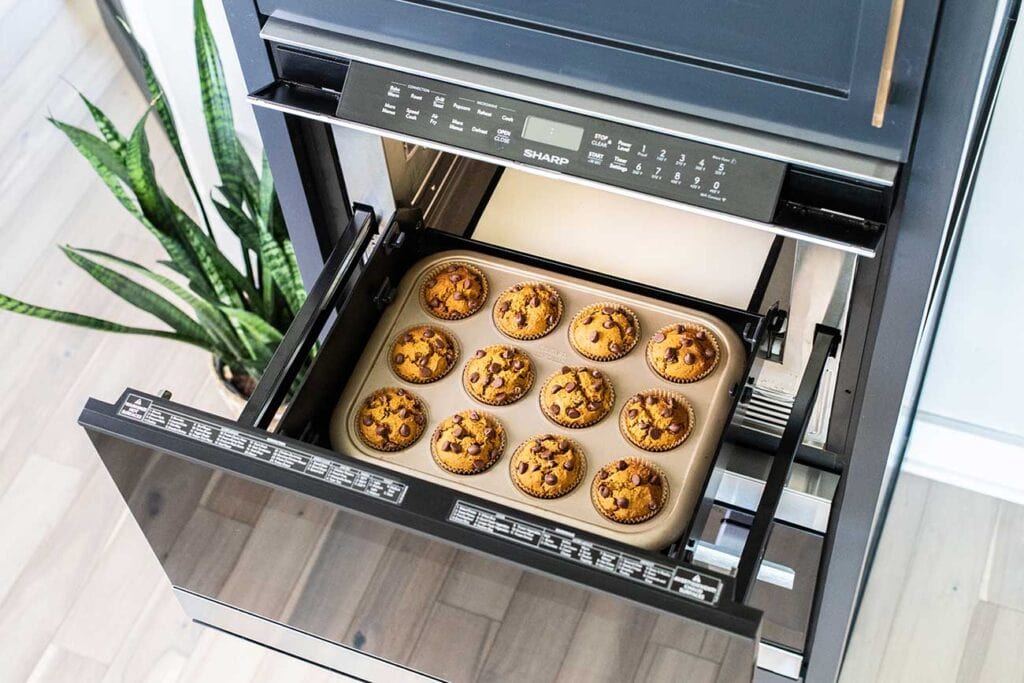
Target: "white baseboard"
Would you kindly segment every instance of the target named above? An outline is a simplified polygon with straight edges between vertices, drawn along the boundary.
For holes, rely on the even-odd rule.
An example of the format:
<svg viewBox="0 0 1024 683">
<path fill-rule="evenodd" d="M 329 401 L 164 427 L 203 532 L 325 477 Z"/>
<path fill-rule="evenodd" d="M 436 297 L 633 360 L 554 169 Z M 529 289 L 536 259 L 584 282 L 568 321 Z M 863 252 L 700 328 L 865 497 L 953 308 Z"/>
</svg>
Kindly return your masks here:
<svg viewBox="0 0 1024 683">
<path fill-rule="evenodd" d="M 1009 440 L 994 438 L 983 433 L 969 431 L 933 421 L 919 415 L 913 426 L 902 466 L 902 471 L 1020 504 L 1024 504 L 1024 447 Z"/>
</svg>

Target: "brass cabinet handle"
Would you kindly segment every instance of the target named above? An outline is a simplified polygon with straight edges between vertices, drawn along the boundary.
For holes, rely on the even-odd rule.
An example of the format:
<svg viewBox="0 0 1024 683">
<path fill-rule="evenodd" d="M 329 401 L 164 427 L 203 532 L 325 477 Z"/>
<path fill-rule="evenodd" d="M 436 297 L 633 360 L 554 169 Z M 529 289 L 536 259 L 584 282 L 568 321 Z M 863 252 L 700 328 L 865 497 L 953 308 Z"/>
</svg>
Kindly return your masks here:
<svg viewBox="0 0 1024 683">
<path fill-rule="evenodd" d="M 893 70 L 900 28 L 906 0 L 892 0 L 888 25 L 883 52 L 872 118 L 872 126 L 878 128 L 883 126 L 885 113 L 890 96 Z"/>
</svg>

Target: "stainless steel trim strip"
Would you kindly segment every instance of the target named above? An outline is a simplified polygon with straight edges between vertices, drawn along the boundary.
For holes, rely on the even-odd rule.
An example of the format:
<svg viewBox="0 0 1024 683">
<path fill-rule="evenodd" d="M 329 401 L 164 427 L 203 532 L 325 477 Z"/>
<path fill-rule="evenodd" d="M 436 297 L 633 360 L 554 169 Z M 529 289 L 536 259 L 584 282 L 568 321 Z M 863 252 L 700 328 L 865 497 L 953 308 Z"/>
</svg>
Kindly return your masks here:
<svg viewBox="0 0 1024 683">
<path fill-rule="evenodd" d="M 803 655 L 795 653 L 761 642 L 758 647 L 757 667 L 796 680 L 800 680 L 800 672 L 803 661 Z"/>
<path fill-rule="evenodd" d="M 892 186 L 900 164 L 792 139 L 710 121 L 662 109 L 649 107 L 516 76 L 501 72 L 381 44 L 305 25 L 272 15 L 260 31 L 264 40 L 403 71 L 518 99 L 685 138 L 865 181 Z"/>
<path fill-rule="evenodd" d="M 782 493 L 775 519 L 823 534 L 827 532 L 827 526 L 831 508 L 831 501 L 820 497 L 787 488 Z M 725 471 L 722 477 L 714 500 L 751 512 L 756 511 L 765 483 L 758 479 L 733 472 Z"/>
<path fill-rule="evenodd" d="M 694 560 L 709 565 L 731 572 L 738 566 L 739 556 L 727 548 L 700 540 L 694 550 Z M 760 565 L 757 576 L 757 580 L 789 590 L 793 589 L 795 581 L 795 574 L 794 570 L 786 566 L 765 560 Z"/>
<path fill-rule="evenodd" d="M 470 158 L 520 170 L 549 178 L 571 182 L 643 200 L 689 212 L 730 222 L 735 224 L 866 257 L 874 257 L 876 252 L 873 250 L 793 230 L 785 227 L 721 213 L 712 210 L 677 202 L 619 187 L 564 174 L 432 141 L 309 111 L 260 98 L 250 94 L 247 98 L 252 105 L 300 116 L 326 123 L 344 126 Z"/>
</svg>

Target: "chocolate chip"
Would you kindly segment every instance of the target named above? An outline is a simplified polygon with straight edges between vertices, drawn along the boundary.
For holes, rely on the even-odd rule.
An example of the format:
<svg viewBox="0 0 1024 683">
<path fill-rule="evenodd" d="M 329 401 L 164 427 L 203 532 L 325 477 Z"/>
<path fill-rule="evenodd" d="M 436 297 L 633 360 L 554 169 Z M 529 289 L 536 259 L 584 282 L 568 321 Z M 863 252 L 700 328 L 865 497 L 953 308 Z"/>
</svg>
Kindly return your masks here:
<svg viewBox="0 0 1024 683">
<path fill-rule="evenodd" d="M 517 467 L 517 472 L 521 475 L 525 474 L 529 469 L 529 465 L 525 462 L 520 462 Z"/>
<path fill-rule="evenodd" d="M 577 386 L 575 382 L 571 381 L 570 381 L 566 383 L 565 388 L 566 392 L 571 392 L 575 390 Z"/>
<path fill-rule="evenodd" d="M 534 464 L 532 468 L 533 471 L 537 471 L 541 469 L 541 464 L 537 463 L 538 464 Z"/>
<path fill-rule="evenodd" d="M 568 451 L 570 447 L 568 441 L 560 440 L 557 445 L 559 452 L 563 453 Z M 549 438 L 553 438 L 553 436 L 549 436 Z"/>
<path fill-rule="evenodd" d="M 629 502 L 627 498 L 621 497 L 615 499 L 615 503 L 618 508 L 625 509 L 629 507 Z"/>
<path fill-rule="evenodd" d="M 615 342 L 613 342 L 609 344 L 609 350 L 613 353 L 618 353 L 621 349 L 620 345 Z"/>
<path fill-rule="evenodd" d="M 526 319 L 524 315 L 518 312 L 513 318 L 514 321 L 517 327 L 521 328 L 525 327 L 526 323 Z"/>
<path fill-rule="evenodd" d="M 538 307 L 540 303 L 539 297 L 537 295 L 533 295 L 529 301 L 529 305 L 532 307 Z"/>
<path fill-rule="evenodd" d="M 547 315 L 546 321 L 549 326 L 553 326 L 557 320 L 556 316 L 553 314 L 548 316 Z"/>
<path fill-rule="evenodd" d="M 476 383 L 480 378 L 480 376 L 478 372 L 474 372 L 470 375 L 469 379 L 470 383 Z"/>
<path fill-rule="evenodd" d="M 649 432 L 650 438 L 655 439 L 660 439 L 663 433 L 663 430 L 657 427 L 652 426 Z"/>
<path fill-rule="evenodd" d="M 479 445 L 475 443 L 468 445 L 467 452 L 471 455 L 476 455 L 480 453 L 481 449 Z"/>
<path fill-rule="evenodd" d="M 375 429 L 375 433 L 380 436 L 383 436 L 387 434 L 389 430 L 386 425 L 378 425 Z"/>
<path fill-rule="evenodd" d="M 513 353 L 514 352 L 510 349 L 504 349 L 500 354 L 501 358 L 508 360 L 512 357 Z"/>
<path fill-rule="evenodd" d="M 570 458 L 561 466 L 567 471 L 572 471 L 575 466 L 574 460 Z"/>
<path fill-rule="evenodd" d="M 562 366 L 560 370 L 561 375 L 562 374 L 567 374 L 571 372 L 572 370 L 570 367 L 566 366 Z"/>
<path fill-rule="evenodd" d="M 664 333 L 658 332 L 653 336 L 652 341 L 658 343 L 665 341 L 666 337 Z"/>
<path fill-rule="evenodd" d="M 458 454 L 462 452 L 462 448 L 458 443 L 452 442 L 451 445 L 451 451 L 457 454 Z"/>
<path fill-rule="evenodd" d="M 544 475 L 543 479 L 546 484 L 550 485 L 554 485 L 558 480 L 557 476 L 549 472 Z"/>
<path fill-rule="evenodd" d="M 692 339 L 688 338 L 684 338 L 681 343 L 683 347 L 684 347 L 688 348 L 693 346 L 695 342 Z"/>
<path fill-rule="evenodd" d="M 472 281 L 468 278 L 462 280 L 461 284 L 464 289 L 469 289 L 472 285 Z"/>
<path fill-rule="evenodd" d="M 551 386 L 550 391 L 552 395 L 556 394 L 562 390 L 563 388 L 561 385 L 555 384 Z"/>
<path fill-rule="evenodd" d="M 523 285 L 521 284 L 517 284 L 512 287 L 513 291 L 518 292 L 522 290 L 523 289 Z"/>
<path fill-rule="evenodd" d="M 373 424 L 373 420 L 370 416 L 366 415 L 362 416 L 361 421 L 364 426 L 370 426 Z"/>
<path fill-rule="evenodd" d="M 425 367 L 419 367 L 418 372 L 421 378 L 426 378 L 430 377 L 432 373 L 429 368 Z"/>
<path fill-rule="evenodd" d="M 706 334 L 703 330 L 698 330 L 695 335 L 696 339 L 700 340 L 704 340 L 705 339 L 707 335 Z"/>
<path fill-rule="evenodd" d="M 584 325 L 588 325 L 593 322 L 593 315 L 589 315 L 580 321 L 580 324 Z"/>
<path fill-rule="evenodd" d="M 403 354 L 397 354 L 394 358 L 394 363 L 396 364 L 400 364 L 404 363 L 405 359 L 405 358 Z"/>
<path fill-rule="evenodd" d="M 668 430 L 671 434 L 678 434 L 682 430 L 682 426 L 679 422 L 674 422 L 669 425 Z"/>
<path fill-rule="evenodd" d="M 480 349 L 480 350 L 475 351 L 474 356 L 476 358 L 482 358 L 486 355 L 484 350 Z"/>
<path fill-rule="evenodd" d="M 514 370 L 521 370 L 524 366 L 523 360 L 517 359 L 513 361 L 512 366 Z"/>
<path fill-rule="evenodd" d="M 503 391 L 498 391 L 494 396 L 494 400 L 500 403 L 504 401 L 507 397 L 507 393 Z"/>
<path fill-rule="evenodd" d="M 615 311 L 616 310 L 610 307 L 602 307 L 601 312 L 607 315 L 612 315 Z"/>
<path fill-rule="evenodd" d="M 609 320 L 602 323 L 602 327 L 606 329 L 610 329 L 614 326 L 614 322 L 613 322 Z"/>
<path fill-rule="evenodd" d="M 594 403 L 589 401 L 586 405 L 586 409 L 589 411 L 593 412 L 597 410 L 598 406 Z"/>
<path fill-rule="evenodd" d="M 627 337 L 631 337 L 635 334 L 635 330 L 633 326 L 627 326 L 625 330 L 624 331 L 624 335 Z"/>
<path fill-rule="evenodd" d="M 492 373 L 496 373 L 500 371 L 501 371 L 502 367 L 500 364 L 495 362 L 496 363 L 492 363 L 489 367 L 490 372 Z"/>
<path fill-rule="evenodd" d="M 627 415 L 630 419 L 634 419 L 638 416 L 639 412 L 636 408 L 632 408 L 627 411 Z"/>
<path fill-rule="evenodd" d="M 576 419 L 580 417 L 581 413 L 575 408 L 570 407 L 566 412 L 566 415 L 571 419 Z"/>
<path fill-rule="evenodd" d="M 552 403 L 549 409 L 551 413 L 555 415 L 559 415 L 561 410 L 559 405 L 555 403 Z"/>
<path fill-rule="evenodd" d="M 416 361 L 417 365 L 421 367 L 425 367 L 429 361 L 429 357 L 425 356 L 420 358 Z"/>
<path fill-rule="evenodd" d="M 590 371 L 592 372 L 590 373 L 593 378 L 598 379 L 602 378 L 602 374 L 599 370 L 594 370 Z"/>
<path fill-rule="evenodd" d="M 601 391 L 604 385 L 604 381 L 602 380 L 597 380 L 592 383 L 592 388 L 596 391 Z"/>
<path fill-rule="evenodd" d="M 454 415 L 453 415 L 451 419 L 454 424 L 458 424 L 462 422 L 462 418 L 463 419 L 461 415 L 456 414 Z"/>
<path fill-rule="evenodd" d="M 510 302 L 506 300 L 500 303 L 498 308 L 499 314 L 503 314 L 507 313 L 510 308 Z"/>
<path fill-rule="evenodd" d="M 633 474 L 630 479 L 631 483 L 635 486 L 637 486 L 641 483 L 641 479 L 639 475 L 637 474 Z"/>
<path fill-rule="evenodd" d="M 397 414 L 400 418 L 404 419 L 408 416 L 408 411 L 406 407 L 401 407 L 397 412 Z"/>
<path fill-rule="evenodd" d="M 472 464 L 475 470 L 481 470 L 485 468 L 487 463 L 482 459 L 475 459 Z"/>
<path fill-rule="evenodd" d="M 514 395 L 518 395 L 522 393 L 522 387 L 518 386 L 514 386 L 516 387 L 513 387 L 513 393 Z"/>
<path fill-rule="evenodd" d="M 598 490 L 599 494 L 602 498 L 606 498 L 610 496 L 611 492 L 607 485 L 600 485 Z"/>
<path fill-rule="evenodd" d="M 660 414 L 660 416 L 664 418 L 668 418 L 672 416 L 673 412 L 671 408 L 666 407 L 661 410 L 659 414 Z"/>
<path fill-rule="evenodd" d="M 452 435 L 456 438 L 460 438 L 465 433 L 463 428 L 459 425 L 456 425 L 452 431 Z"/>
<path fill-rule="evenodd" d="M 466 299 L 466 297 L 464 293 L 460 291 L 456 291 L 452 296 L 453 299 L 457 301 L 461 301 Z"/>
<path fill-rule="evenodd" d="M 456 271 L 460 267 L 456 264 L 449 264 L 446 269 L 446 271 L 450 273 Z"/>
<path fill-rule="evenodd" d="M 710 359 L 714 357 L 715 356 L 715 352 L 714 350 L 709 348 L 704 350 L 703 354 L 706 358 Z"/>
<path fill-rule="evenodd" d="M 495 388 L 500 388 L 504 386 L 505 380 L 501 377 L 496 375 L 491 382 L 491 386 Z"/>
<path fill-rule="evenodd" d="M 439 298 L 435 296 L 429 302 L 432 307 L 439 307 L 443 304 Z"/>
<path fill-rule="evenodd" d="M 418 414 L 413 417 L 414 421 L 417 425 L 421 425 L 425 424 L 425 416 L 421 415 L 422 414 Z"/>
<path fill-rule="evenodd" d="M 435 279 L 432 278 L 427 280 L 424 282 L 426 288 L 430 288 L 434 287 L 436 283 Z"/>
<path fill-rule="evenodd" d="M 652 485 L 656 485 L 660 483 L 660 476 L 657 474 L 652 474 L 650 478 L 650 482 Z"/>
<path fill-rule="evenodd" d="M 687 352 L 683 357 L 683 362 L 688 365 L 692 365 L 697 361 L 697 357 L 692 353 Z"/>
<path fill-rule="evenodd" d="M 399 434 L 403 437 L 407 437 L 410 435 L 411 431 L 407 424 L 402 424 L 399 428 Z"/>
<path fill-rule="evenodd" d="M 620 472 L 628 468 L 628 464 L 625 460 L 621 460 L 617 462 L 617 468 Z"/>
<path fill-rule="evenodd" d="M 677 334 L 681 334 L 685 331 L 685 327 L 681 324 L 678 324 L 675 326 L 675 330 Z"/>
<path fill-rule="evenodd" d="M 590 334 L 589 339 L 589 341 L 593 343 L 598 341 L 600 335 L 598 331 L 594 331 Z"/>
<path fill-rule="evenodd" d="M 449 281 L 454 282 L 452 283 L 458 282 L 461 278 L 462 277 L 458 274 L 452 273 L 454 274 L 449 275 Z"/>
<path fill-rule="evenodd" d="M 609 474 L 608 472 L 602 469 L 599 473 L 599 479 L 604 480 L 608 478 Z"/>
<path fill-rule="evenodd" d="M 405 396 L 406 394 L 405 390 L 400 388 L 396 390 L 396 394 L 399 396 Z"/>
<path fill-rule="evenodd" d="M 653 406 L 658 402 L 658 398 L 653 395 L 647 395 L 645 398 L 645 404 Z"/>
<path fill-rule="evenodd" d="M 664 360 L 668 362 L 675 362 L 678 357 L 678 353 L 677 349 L 673 348 L 667 348 L 664 353 Z"/>
<path fill-rule="evenodd" d="M 428 339 L 434 337 L 435 333 L 433 329 L 429 328 L 428 328 L 424 330 L 422 334 L 423 338 Z"/>
</svg>

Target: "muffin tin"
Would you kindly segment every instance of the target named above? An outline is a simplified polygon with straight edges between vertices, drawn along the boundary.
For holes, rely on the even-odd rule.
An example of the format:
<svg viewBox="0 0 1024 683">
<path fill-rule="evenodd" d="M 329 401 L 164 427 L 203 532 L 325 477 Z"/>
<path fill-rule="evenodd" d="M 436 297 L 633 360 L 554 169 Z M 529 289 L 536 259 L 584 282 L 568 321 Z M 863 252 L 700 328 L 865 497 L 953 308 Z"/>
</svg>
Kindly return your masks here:
<svg viewBox="0 0 1024 683">
<path fill-rule="evenodd" d="M 701 312 L 475 252 L 451 251 L 434 255 L 415 264 L 400 282 L 393 304 L 384 312 L 333 412 L 330 431 L 333 446 L 346 454 L 569 526 L 642 548 L 655 549 L 668 545 L 682 533 L 694 511 L 728 416 L 731 400 L 728 390 L 741 380 L 745 360 L 742 342 L 726 324 Z M 390 368 L 389 351 L 396 335 L 413 325 L 437 323 L 420 302 L 424 277 L 451 262 L 468 263 L 483 272 L 489 281 L 489 297 L 478 311 L 465 319 L 444 321 L 443 325 L 462 350 L 455 369 L 440 380 L 425 385 L 402 382 Z M 601 516 L 590 500 L 591 481 L 601 466 L 622 458 L 642 458 L 656 465 L 667 476 L 669 496 L 661 512 L 639 524 L 619 524 Z M 516 448 L 526 439 L 547 432 L 571 438 L 583 448 L 588 470 L 579 486 L 562 498 L 535 499 L 516 488 L 509 474 L 508 462 Z M 430 452 L 430 434 L 444 418 L 470 408 L 495 416 L 505 428 L 506 448 L 498 463 L 481 474 L 457 475 L 438 468 Z M 590 427 L 574 429 L 557 426 L 542 413 L 539 402 L 540 386 L 562 366 L 585 366 L 600 369 L 614 386 L 615 402 L 609 415 Z M 620 432 L 619 413 L 628 398 L 639 391 L 653 389 L 682 394 L 693 407 L 695 422 L 691 434 L 679 447 L 663 452 L 648 452 L 633 445 Z M 403 386 L 425 401 L 428 425 L 421 439 L 401 451 L 378 452 L 365 445 L 355 432 L 358 409 L 365 397 L 385 386 Z M 646 342 L 657 330 L 671 323 L 701 324 L 718 338 L 721 355 L 715 370 L 705 378 L 689 384 L 673 383 L 657 375 L 646 362 Z M 512 346 L 527 352 L 535 365 L 535 382 L 525 397 L 507 406 L 487 406 L 471 397 L 463 385 L 463 367 L 474 350 L 497 344 Z M 601 362 L 587 359 L 571 348 L 567 330 L 574 315 L 585 306 L 605 301 L 621 304 L 636 312 L 640 325 L 640 340 L 628 354 L 618 360 Z M 527 341 L 510 340 L 495 327 L 491 312 L 497 292 L 524 281 L 539 281 L 557 288 L 565 309 L 557 326 L 544 337 Z"/>
</svg>

